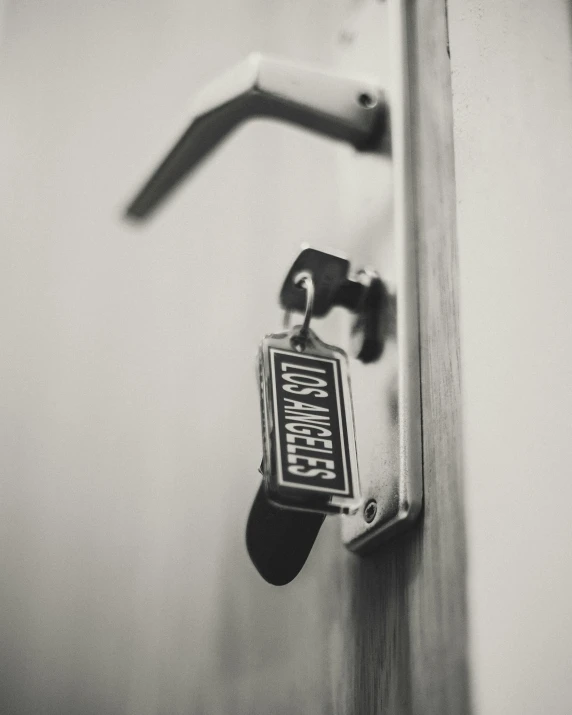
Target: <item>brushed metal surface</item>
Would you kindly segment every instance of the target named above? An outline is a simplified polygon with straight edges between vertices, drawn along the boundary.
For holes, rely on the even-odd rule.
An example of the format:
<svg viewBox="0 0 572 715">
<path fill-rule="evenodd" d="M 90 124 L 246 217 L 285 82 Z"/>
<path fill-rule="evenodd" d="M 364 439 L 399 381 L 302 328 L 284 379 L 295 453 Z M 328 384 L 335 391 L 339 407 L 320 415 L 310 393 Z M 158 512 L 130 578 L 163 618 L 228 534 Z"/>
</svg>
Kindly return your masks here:
<svg viewBox="0 0 572 715">
<path fill-rule="evenodd" d="M 347 547 L 354 551 L 369 551 L 415 520 L 421 510 L 423 490 L 420 385 L 418 296 L 411 157 L 406 23 L 403 2 L 396 0 L 389 3 L 367 3 L 346 28 L 346 34 L 356 40 L 343 46 L 339 62 L 342 71 L 381 72 L 380 80 L 387 89 L 390 115 L 391 152 L 389 157 L 381 155 L 348 158 L 341 177 L 348 185 L 341 190 L 349 197 L 348 214 L 361 216 L 360 256 L 351 255 L 353 260 L 365 260 L 379 272 L 393 297 L 394 313 L 387 322 L 387 337 L 384 353 L 379 361 L 371 365 L 352 364 L 352 380 L 363 507 L 356 515 L 343 517 L 342 538 Z M 365 510 L 374 501 L 376 505 L 375 516 L 366 515 Z M 378 41 L 372 41 L 372 32 L 377 33 Z M 379 212 L 380 201 L 384 210 Z"/>
</svg>

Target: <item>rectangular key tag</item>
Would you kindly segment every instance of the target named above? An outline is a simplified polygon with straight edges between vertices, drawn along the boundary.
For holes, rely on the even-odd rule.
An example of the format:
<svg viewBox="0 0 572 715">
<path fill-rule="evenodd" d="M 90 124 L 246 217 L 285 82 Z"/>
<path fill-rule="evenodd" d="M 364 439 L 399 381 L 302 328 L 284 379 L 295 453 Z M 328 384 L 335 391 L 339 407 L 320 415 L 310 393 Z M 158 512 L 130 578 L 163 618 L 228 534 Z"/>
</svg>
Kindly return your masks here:
<svg viewBox="0 0 572 715">
<path fill-rule="evenodd" d="M 268 496 L 276 505 L 328 513 L 353 513 L 360 507 L 360 496 L 356 448 L 347 356 L 341 349 L 325 344 L 309 329 L 302 343 L 299 339 L 300 331 L 298 326 L 287 332 L 265 336 L 259 350 L 259 365 L 263 442 L 262 470 Z"/>
</svg>

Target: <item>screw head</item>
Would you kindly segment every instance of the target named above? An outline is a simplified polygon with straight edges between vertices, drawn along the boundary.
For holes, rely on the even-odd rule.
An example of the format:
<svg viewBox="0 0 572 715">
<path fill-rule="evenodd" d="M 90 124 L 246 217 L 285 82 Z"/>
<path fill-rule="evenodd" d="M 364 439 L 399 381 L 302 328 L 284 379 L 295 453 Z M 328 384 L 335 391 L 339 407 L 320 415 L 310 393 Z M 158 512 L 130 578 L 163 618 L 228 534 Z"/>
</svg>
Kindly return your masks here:
<svg viewBox="0 0 572 715">
<path fill-rule="evenodd" d="M 365 91 L 358 95 L 357 99 L 359 104 L 366 109 L 372 109 L 377 106 L 377 98 L 369 92 Z"/>
<path fill-rule="evenodd" d="M 377 513 L 377 503 L 374 499 L 370 499 L 365 505 L 363 510 L 364 518 L 367 523 L 371 523 L 374 520 Z"/>
</svg>

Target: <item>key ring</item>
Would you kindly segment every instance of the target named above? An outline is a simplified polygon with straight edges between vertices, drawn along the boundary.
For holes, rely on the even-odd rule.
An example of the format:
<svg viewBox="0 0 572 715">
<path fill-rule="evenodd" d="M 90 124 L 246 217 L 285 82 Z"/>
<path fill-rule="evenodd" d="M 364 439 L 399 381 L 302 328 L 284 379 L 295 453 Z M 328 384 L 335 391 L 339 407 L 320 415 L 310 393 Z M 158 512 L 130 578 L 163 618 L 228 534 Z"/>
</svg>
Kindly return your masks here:
<svg viewBox="0 0 572 715">
<path fill-rule="evenodd" d="M 303 322 L 298 334 L 293 340 L 296 344 L 296 349 L 300 350 L 304 350 L 308 335 L 310 322 L 312 318 L 315 293 L 315 288 L 313 278 L 311 272 L 307 271 L 299 272 L 294 278 L 293 282 L 296 286 L 306 291 L 306 302 Z M 289 312 L 287 312 L 285 318 L 289 319 Z"/>
</svg>

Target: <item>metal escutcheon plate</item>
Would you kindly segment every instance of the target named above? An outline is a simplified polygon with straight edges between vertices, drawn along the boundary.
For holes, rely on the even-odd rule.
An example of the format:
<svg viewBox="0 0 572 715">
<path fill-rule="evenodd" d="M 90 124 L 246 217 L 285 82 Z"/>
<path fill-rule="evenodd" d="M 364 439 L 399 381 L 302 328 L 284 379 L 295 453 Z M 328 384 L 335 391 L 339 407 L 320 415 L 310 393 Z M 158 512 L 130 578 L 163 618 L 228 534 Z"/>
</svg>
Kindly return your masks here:
<svg viewBox="0 0 572 715">
<path fill-rule="evenodd" d="M 423 495 L 416 245 L 409 134 L 408 84 L 405 0 L 389 0 L 385 3 L 365 0 L 341 37 L 339 70 L 376 73 L 387 91 L 391 118 L 391 156 L 340 157 L 340 181 L 345 203 L 346 232 L 354 237 L 348 252 L 355 264 L 369 264 L 379 272 L 387 287 L 393 303 L 392 315 L 386 318 L 386 339 L 384 352 L 380 360 L 366 366 L 354 360 L 351 367 L 356 432 L 363 503 L 357 514 L 342 517 L 342 538 L 348 549 L 361 553 L 369 551 L 412 524 L 421 511 Z"/>
</svg>

